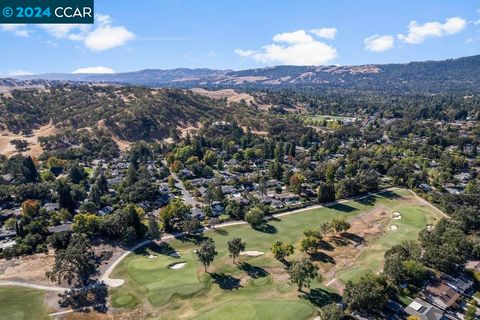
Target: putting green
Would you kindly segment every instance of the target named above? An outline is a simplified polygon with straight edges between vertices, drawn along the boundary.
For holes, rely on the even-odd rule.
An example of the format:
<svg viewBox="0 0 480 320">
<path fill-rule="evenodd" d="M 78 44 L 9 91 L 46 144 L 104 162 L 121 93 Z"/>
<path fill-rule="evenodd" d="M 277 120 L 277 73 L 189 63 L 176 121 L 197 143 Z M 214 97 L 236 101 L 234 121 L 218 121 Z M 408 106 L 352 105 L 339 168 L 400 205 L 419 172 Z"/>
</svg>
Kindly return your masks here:
<svg viewBox="0 0 480 320">
<path fill-rule="evenodd" d="M 193 257 L 191 252 L 178 258 L 160 253 L 151 248 L 143 249 L 143 254 L 134 255 L 130 255 L 125 259 L 127 276 L 127 282 L 132 281 L 139 285 L 144 289 L 151 304 L 157 306 L 164 304 L 174 295 L 185 297 L 195 293 L 203 288 L 203 284 L 198 281 L 196 260 Z M 123 293 L 123 290 L 113 290 L 112 299 L 112 305 L 115 307 L 129 307 L 137 305 L 138 301 L 135 294 Z M 180 269 L 172 269 L 168 267 L 177 263 L 187 263 Z M 111 278 L 124 278 L 124 274 L 115 272 Z M 150 254 L 157 258 L 149 258 Z M 129 282 L 124 285 L 129 286 Z"/>
<path fill-rule="evenodd" d="M 277 301 L 263 300 L 261 301 L 233 301 L 211 310 L 201 316 L 193 319 L 198 320 L 224 320 L 222 319 L 237 320 L 264 319 L 286 320 L 295 319 L 306 319 L 311 316 L 314 310 L 313 308 L 305 303 L 289 301 Z"/>
<path fill-rule="evenodd" d="M 316 228 L 322 223 L 340 216 L 349 219 L 371 210 L 377 205 L 392 211 L 399 211 L 403 217 L 399 220 L 392 220 L 399 230 L 389 231 L 382 237 L 367 245 L 364 252 L 352 268 L 344 272 L 346 278 L 357 278 L 366 272 L 378 270 L 382 264 L 384 251 L 393 245 L 409 239 L 415 239 L 419 230 L 440 217 L 430 206 L 423 205 L 407 190 L 398 190 L 393 192 L 387 192 L 355 201 L 347 201 L 328 208 L 312 209 L 268 221 L 268 228 L 262 231 L 253 230 L 249 225 L 237 225 L 219 229 L 215 232 L 209 232 L 204 235 L 215 241 L 218 254 L 206 274 L 201 265 L 196 262 L 194 251 L 198 246 L 191 241 L 171 240 L 168 245 L 181 253 L 180 259 L 157 253 L 155 248 L 144 249 L 129 255 L 117 267 L 111 277 L 125 279 L 125 284 L 111 290 L 112 306 L 131 308 L 141 304 L 152 309 L 152 316 L 163 319 L 222 319 L 285 319 L 308 319 L 314 306 L 320 306 L 339 298 L 335 293 L 319 290 L 317 299 L 304 299 L 295 286 L 289 284 L 284 265 L 275 259 L 269 250 L 276 239 L 295 245 L 295 253 L 286 259 L 292 261 L 306 256 L 300 250 L 300 241 L 305 230 Z M 256 257 L 240 256 L 236 264 L 232 264 L 226 243 L 234 237 L 239 237 L 246 242 L 247 250 L 262 251 L 264 255 Z M 168 268 L 171 263 L 187 262 L 183 268 L 174 270 Z M 314 282 L 310 288 L 319 288 L 321 284 Z M 150 254 L 158 255 L 157 259 L 147 259 Z M 287 302 L 287 308 L 280 307 Z"/>
<path fill-rule="evenodd" d="M 43 291 L 21 287 L 10 287 L 0 287 L 0 320 L 29 320 L 48 319 L 47 308 L 44 302 L 45 293 Z"/>
</svg>

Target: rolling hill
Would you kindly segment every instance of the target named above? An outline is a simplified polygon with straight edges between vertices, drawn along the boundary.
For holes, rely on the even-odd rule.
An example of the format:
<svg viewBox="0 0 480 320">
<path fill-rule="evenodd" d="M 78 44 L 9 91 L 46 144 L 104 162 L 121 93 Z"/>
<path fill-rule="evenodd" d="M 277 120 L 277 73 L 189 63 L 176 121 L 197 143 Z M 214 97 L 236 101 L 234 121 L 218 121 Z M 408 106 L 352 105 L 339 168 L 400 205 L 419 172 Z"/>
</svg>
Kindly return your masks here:
<svg viewBox="0 0 480 320">
<path fill-rule="evenodd" d="M 289 89 L 315 91 L 328 89 L 343 90 L 365 90 L 379 92 L 442 93 L 456 92 L 475 93 L 480 91 L 480 83 L 477 78 L 480 73 L 480 55 L 439 61 L 412 62 L 405 64 L 377 64 L 354 66 L 282 66 L 236 71 L 229 70 L 189 69 L 184 68 L 168 70 L 150 69 L 132 72 L 109 74 L 47 74 L 18 77 L 23 80 L 36 80 L 40 79 L 51 80 L 98 82 L 138 85 L 156 87 L 167 87 L 184 88 L 203 87 L 211 89 L 233 88 L 238 89 Z"/>
</svg>

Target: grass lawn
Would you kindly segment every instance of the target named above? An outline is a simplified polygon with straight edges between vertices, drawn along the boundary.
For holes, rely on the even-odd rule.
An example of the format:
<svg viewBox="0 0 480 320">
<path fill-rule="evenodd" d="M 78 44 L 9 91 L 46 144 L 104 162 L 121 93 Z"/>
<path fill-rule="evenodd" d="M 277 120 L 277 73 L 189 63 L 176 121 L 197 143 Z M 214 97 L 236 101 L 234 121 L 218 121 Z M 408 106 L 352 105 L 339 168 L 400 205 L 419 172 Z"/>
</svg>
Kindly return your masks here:
<svg viewBox="0 0 480 320">
<path fill-rule="evenodd" d="M 275 314 L 275 320 L 306 319 L 312 314 L 312 308 L 304 303 L 289 301 L 281 301 L 261 300 L 259 301 L 233 301 L 217 307 L 194 319 L 199 320 L 224 319 L 237 320 L 264 319 L 270 319 L 271 315 Z"/>
<path fill-rule="evenodd" d="M 114 271 L 111 277 L 125 279 L 125 285 L 111 290 L 111 300 L 114 307 L 132 308 L 139 305 L 154 317 L 161 315 L 161 319 L 290 319 L 309 319 L 315 317 L 315 307 L 324 305 L 339 298 L 337 294 L 323 289 L 320 283 L 313 283 L 309 294 L 298 293 L 296 287 L 289 284 L 284 265 L 274 259 L 270 251 L 271 244 L 278 239 L 295 245 L 295 254 L 286 259 L 290 261 L 306 256 L 300 250 L 300 241 L 305 230 L 316 228 L 322 223 L 340 215 L 348 219 L 370 211 L 378 205 L 401 212 L 403 216 L 403 220 L 394 220 L 399 227 L 397 231 L 388 231 L 386 235 L 377 241 L 368 245 L 366 250 L 368 254 L 359 256 L 354 268 L 348 271 L 351 277 L 357 277 L 369 270 L 375 270 L 381 266 L 383 253 L 389 246 L 407 239 L 415 239 L 419 229 L 437 216 L 429 207 L 420 205 L 407 190 L 399 190 L 357 201 L 350 201 L 327 208 L 316 209 L 290 215 L 269 222 L 269 227 L 262 231 L 253 230 L 249 225 L 233 226 L 204 234 L 215 241 L 218 255 L 206 274 L 196 261 L 194 251 L 198 247 L 194 242 L 181 239 L 170 241 L 169 246 L 180 253 L 180 258 L 169 256 L 157 247 L 144 248 L 125 258 Z M 234 265 L 228 255 L 227 242 L 234 237 L 240 237 L 247 243 L 247 250 L 263 251 L 264 255 L 257 257 L 240 256 L 238 264 Z M 167 267 L 176 262 L 186 262 L 185 268 L 174 270 Z M 155 255 L 159 258 L 149 259 L 149 255 Z"/>
<path fill-rule="evenodd" d="M 25 320 L 29 319 L 33 320 L 44 319 L 48 319 L 47 308 L 44 302 L 45 293 L 43 291 L 21 287 L 0 287 L 0 320 Z"/>
</svg>

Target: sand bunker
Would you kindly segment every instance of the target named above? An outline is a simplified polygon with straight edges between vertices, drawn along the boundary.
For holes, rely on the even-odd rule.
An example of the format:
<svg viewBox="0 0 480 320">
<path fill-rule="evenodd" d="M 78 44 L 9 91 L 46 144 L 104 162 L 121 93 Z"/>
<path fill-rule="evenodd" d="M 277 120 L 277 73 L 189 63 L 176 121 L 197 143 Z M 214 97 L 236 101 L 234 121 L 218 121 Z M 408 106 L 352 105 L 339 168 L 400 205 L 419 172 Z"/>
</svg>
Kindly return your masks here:
<svg viewBox="0 0 480 320">
<path fill-rule="evenodd" d="M 115 279 L 107 278 L 103 280 L 109 287 L 113 287 L 114 288 L 119 287 L 123 285 L 125 281 L 122 279 Z"/>
<path fill-rule="evenodd" d="M 155 255 L 150 255 L 149 254 L 148 259 L 156 259 L 159 257 Z"/>
<path fill-rule="evenodd" d="M 402 217 L 400 213 L 398 212 L 394 212 L 393 214 L 393 218 L 394 220 L 398 220 L 402 219 Z"/>
<path fill-rule="evenodd" d="M 264 252 L 256 251 L 243 251 L 245 252 L 241 252 L 240 255 L 245 256 L 250 256 L 254 257 L 264 255 Z"/>
<path fill-rule="evenodd" d="M 398 228 L 398 226 L 396 225 L 391 225 L 390 228 L 390 230 L 397 230 Z"/>
<path fill-rule="evenodd" d="M 177 263 L 169 265 L 168 268 L 171 269 L 180 269 L 186 266 L 186 263 L 184 262 L 180 262 L 182 263 Z"/>
</svg>

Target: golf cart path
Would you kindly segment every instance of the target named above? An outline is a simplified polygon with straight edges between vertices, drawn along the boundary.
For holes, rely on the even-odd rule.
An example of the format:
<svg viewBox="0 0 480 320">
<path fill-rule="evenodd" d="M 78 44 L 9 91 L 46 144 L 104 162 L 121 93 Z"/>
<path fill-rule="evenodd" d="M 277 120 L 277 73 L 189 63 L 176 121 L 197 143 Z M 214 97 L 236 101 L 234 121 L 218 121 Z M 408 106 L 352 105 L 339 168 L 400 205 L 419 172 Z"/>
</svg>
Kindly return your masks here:
<svg viewBox="0 0 480 320">
<path fill-rule="evenodd" d="M 67 290 L 69 289 L 67 288 L 56 286 L 48 286 L 36 284 L 24 281 L 6 281 L 0 280 L 0 286 L 20 286 L 35 289 L 41 290 L 58 292 L 62 293 Z"/>
<path fill-rule="evenodd" d="M 137 244 L 126 249 L 124 253 L 115 260 L 111 262 L 110 266 L 99 276 L 99 281 L 104 281 L 108 286 L 113 287 L 121 286 L 125 281 L 121 279 L 111 279 L 110 276 L 113 271 L 119 264 L 123 260 L 132 252 L 152 242 L 152 240 L 145 240 Z M 371 193 L 356 197 L 346 199 L 323 205 L 314 205 L 303 208 L 272 215 L 266 219 L 280 218 L 286 216 L 320 208 L 329 207 L 341 203 L 359 200 L 372 196 L 381 194 L 390 191 L 402 189 L 398 187 L 392 187 L 381 190 L 375 193 Z M 52 286 L 41 285 L 25 281 L 6 281 L 0 280 L 0 286 L 20 286 L 49 291 L 63 292 L 69 288 L 67 288 L 51 285 Z M 239 225 L 245 225 L 249 223 L 242 221 L 234 221 L 219 224 L 209 227 L 203 229 L 205 232 L 214 230 L 217 228 L 222 228 Z M 184 232 L 170 234 L 162 237 L 161 241 L 169 240 L 183 236 Z M 446 215 L 427 201 L 418 196 L 412 191 L 411 192 L 421 200 L 446 216 Z"/>
<path fill-rule="evenodd" d="M 371 193 L 356 197 L 344 199 L 342 200 L 323 205 L 317 205 L 307 206 L 307 207 L 273 215 L 267 218 L 266 220 L 278 218 L 311 210 L 328 207 L 341 203 L 345 203 L 351 201 L 360 200 L 372 196 L 381 194 L 390 191 L 402 189 L 398 187 L 391 187 L 375 193 Z M 132 252 L 143 246 L 152 242 L 152 240 L 146 240 L 128 249 L 110 265 L 100 278 L 100 281 L 104 281 L 108 286 L 113 287 L 121 286 L 125 281 L 121 279 L 111 279 L 110 276 L 116 266 Z M 234 221 L 215 225 L 211 227 L 207 227 L 202 230 L 207 231 L 215 230 L 217 228 L 222 228 L 239 225 L 249 224 L 244 221 Z M 161 241 L 170 240 L 185 235 L 184 231 L 183 232 L 162 236 Z"/>
</svg>

